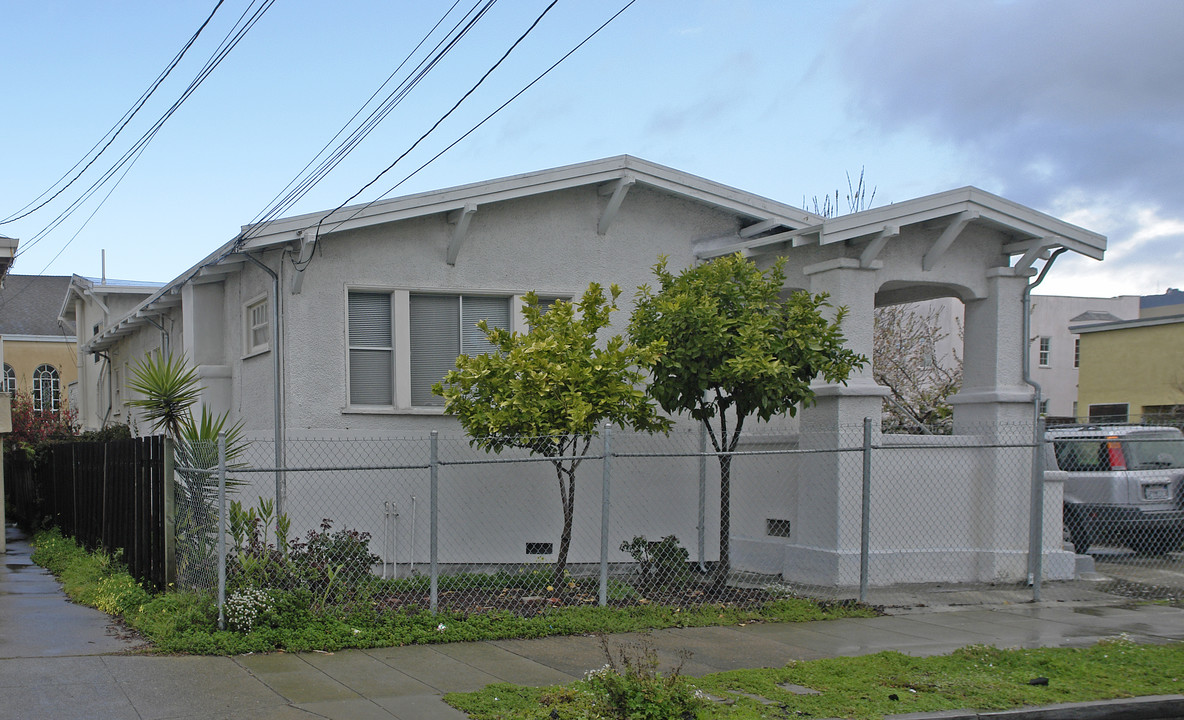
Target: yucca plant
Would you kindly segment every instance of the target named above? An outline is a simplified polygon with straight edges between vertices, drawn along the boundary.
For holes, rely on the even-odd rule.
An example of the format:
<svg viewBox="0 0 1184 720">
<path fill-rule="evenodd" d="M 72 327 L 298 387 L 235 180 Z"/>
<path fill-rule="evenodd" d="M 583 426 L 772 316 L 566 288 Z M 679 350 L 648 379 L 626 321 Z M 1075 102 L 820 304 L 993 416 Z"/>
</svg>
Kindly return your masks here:
<svg viewBox="0 0 1184 720">
<path fill-rule="evenodd" d="M 176 478 L 175 486 L 177 514 L 175 525 L 180 548 L 178 570 L 183 582 L 191 586 L 207 584 L 211 573 L 217 524 L 216 506 L 218 489 L 217 476 L 210 471 L 218 466 L 217 440 L 220 434 L 225 434 L 227 467 L 236 468 L 248 444 L 243 439 L 242 422 L 229 424 L 229 412 L 216 416 L 203 406 L 199 419 L 194 418 L 192 407 L 202 391 L 196 371 L 189 367 L 184 356 L 174 357 L 158 351 L 135 363 L 128 386 L 143 396 L 127 403 L 140 409 L 155 431 L 162 431 L 175 442 Z M 228 477 L 227 485 L 231 489 L 242 483 Z"/>
<path fill-rule="evenodd" d="M 175 440 L 180 440 L 183 423 L 192 421 L 190 408 L 197 400 L 202 389 L 199 385 L 196 370 L 188 367 L 184 356 L 174 358 L 171 353 L 165 357 L 159 350 L 137 362 L 132 369 L 129 387 L 144 397 L 130 400 L 127 404 L 141 409 L 145 419 L 151 422 L 153 430 L 163 430 L 167 436 Z"/>
</svg>

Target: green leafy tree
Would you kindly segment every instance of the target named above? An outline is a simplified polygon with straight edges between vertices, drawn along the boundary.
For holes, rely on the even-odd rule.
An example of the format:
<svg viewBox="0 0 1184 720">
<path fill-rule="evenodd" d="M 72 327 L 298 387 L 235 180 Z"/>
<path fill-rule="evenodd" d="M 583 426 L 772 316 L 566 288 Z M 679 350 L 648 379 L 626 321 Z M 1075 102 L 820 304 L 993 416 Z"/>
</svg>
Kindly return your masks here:
<svg viewBox="0 0 1184 720">
<path fill-rule="evenodd" d="M 534 292 L 526 294 L 523 315 L 531 331 L 524 334 L 478 323 L 496 352 L 457 358 L 456 367 L 432 391 L 445 398 L 447 412 L 455 415 L 471 438 L 470 444 L 496 453 L 507 447 L 519 447 L 550 459 L 556 472 L 563 514 L 563 526 L 553 581 L 556 586 L 562 581 L 570 547 L 576 488 L 576 472 L 600 426 L 610 423 L 647 432 L 667 432 L 671 425 L 639 387 L 664 346 L 661 341 L 631 344 L 618 335 L 599 344 L 598 333 L 608 326 L 621 290 L 611 285 L 609 300 L 598 283 L 591 283 L 577 304 L 559 300 L 543 311 Z"/>
<path fill-rule="evenodd" d="M 715 580 L 724 583 L 730 570 L 730 508 L 731 454 L 737 447 L 746 418 L 755 416 L 765 421 L 814 402 L 811 382 L 820 376 L 829 382 L 845 382 L 852 371 L 864 365 L 868 359 L 844 347 L 840 325 L 846 309 L 840 308 L 832 321 L 823 316 L 827 295 L 798 292 L 783 300 L 781 293 L 785 278 L 783 257 L 766 273 L 738 253 L 672 274 L 663 256 L 653 268 L 659 284 L 656 292 L 646 285 L 639 288 L 629 330 L 632 342 L 644 346 L 665 341 L 666 348 L 654 367 L 649 393 L 667 413 L 686 413 L 705 424 L 720 464 L 720 560 Z"/>
</svg>

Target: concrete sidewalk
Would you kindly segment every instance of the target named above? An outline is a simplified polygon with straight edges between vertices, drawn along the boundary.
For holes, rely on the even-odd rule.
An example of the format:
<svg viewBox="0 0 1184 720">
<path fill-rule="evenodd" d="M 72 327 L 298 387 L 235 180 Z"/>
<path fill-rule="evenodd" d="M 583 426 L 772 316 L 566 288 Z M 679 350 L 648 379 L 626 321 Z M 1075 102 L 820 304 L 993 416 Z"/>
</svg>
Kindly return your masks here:
<svg viewBox="0 0 1184 720">
<path fill-rule="evenodd" d="M 66 602 L 53 578 L 29 563 L 27 542 L 10 529 L 8 550 L 0 576 L 0 718 L 188 718 L 372 718 L 421 720 L 465 718 L 440 700 L 445 692 L 474 690 L 494 682 L 537 685 L 566 683 L 605 663 L 598 640 L 591 637 L 562 637 L 319 653 L 255 655 L 232 657 L 165 657 L 133 654 L 137 643 L 121 634 L 105 614 Z M 1083 646 L 1126 633 L 1135 642 L 1159 643 L 1184 639 L 1184 610 L 1162 606 L 1045 603 L 919 612 L 877 618 L 657 631 L 650 638 L 663 661 L 676 662 L 680 650 L 694 653 L 683 669 L 692 676 L 730 669 L 783 665 L 788 661 L 895 650 L 914 655 L 942 654 L 972 643 L 1004 647 Z M 613 643 L 634 641 L 634 636 L 618 636 Z"/>
</svg>

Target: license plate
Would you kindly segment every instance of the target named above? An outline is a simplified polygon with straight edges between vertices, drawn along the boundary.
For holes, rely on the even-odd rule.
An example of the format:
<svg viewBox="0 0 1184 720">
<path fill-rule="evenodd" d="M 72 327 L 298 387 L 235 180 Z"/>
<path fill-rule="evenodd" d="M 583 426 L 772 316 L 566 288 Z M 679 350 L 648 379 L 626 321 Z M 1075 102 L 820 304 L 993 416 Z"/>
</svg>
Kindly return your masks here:
<svg viewBox="0 0 1184 720">
<path fill-rule="evenodd" d="M 1144 495 L 1146 500 L 1154 501 L 1155 500 L 1167 500 L 1169 496 L 1167 485 L 1149 485 L 1144 487 Z"/>
</svg>

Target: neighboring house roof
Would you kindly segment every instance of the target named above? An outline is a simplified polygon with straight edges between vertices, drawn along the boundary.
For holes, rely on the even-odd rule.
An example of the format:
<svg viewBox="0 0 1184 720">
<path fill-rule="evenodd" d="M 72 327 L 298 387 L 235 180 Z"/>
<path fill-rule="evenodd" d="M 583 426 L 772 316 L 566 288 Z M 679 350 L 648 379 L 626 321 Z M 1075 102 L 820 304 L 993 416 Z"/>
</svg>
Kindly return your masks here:
<svg viewBox="0 0 1184 720">
<path fill-rule="evenodd" d="M 71 278 L 67 276 L 42 276 L 8 275 L 0 292 L 0 334 L 10 336 L 16 335 L 61 337 L 65 335 L 73 339 L 75 332 L 73 322 L 59 323 L 59 310 L 62 298 L 70 283 Z"/>
<path fill-rule="evenodd" d="M 1081 326 L 1070 326 L 1070 331 L 1076 333 L 1088 333 L 1137 328 L 1184 323 L 1184 314 L 1173 315 L 1103 323 Z"/>
<path fill-rule="evenodd" d="M 1121 321 L 1122 319 L 1106 311 L 1087 311 L 1071 319 L 1069 323 L 1100 322 L 1112 322 Z"/>
<path fill-rule="evenodd" d="M 59 297 L 59 317 L 70 322 L 76 322 L 74 300 L 90 297 L 98 301 L 102 305 L 101 297 L 109 295 L 128 294 L 143 296 L 150 295 L 163 286 L 163 283 L 155 282 L 102 279 L 73 275 Z"/>
<path fill-rule="evenodd" d="M 1148 295 L 1140 297 L 1140 305 L 1141 309 L 1156 308 L 1175 305 L 1184 305 L 1184 291 L 1174 288 L 1169 288 L 1165 293 L 1157 295 Z"/>
</svg>

